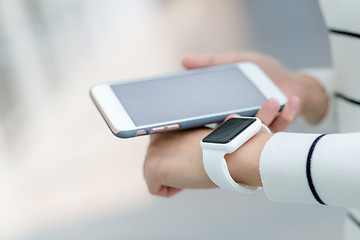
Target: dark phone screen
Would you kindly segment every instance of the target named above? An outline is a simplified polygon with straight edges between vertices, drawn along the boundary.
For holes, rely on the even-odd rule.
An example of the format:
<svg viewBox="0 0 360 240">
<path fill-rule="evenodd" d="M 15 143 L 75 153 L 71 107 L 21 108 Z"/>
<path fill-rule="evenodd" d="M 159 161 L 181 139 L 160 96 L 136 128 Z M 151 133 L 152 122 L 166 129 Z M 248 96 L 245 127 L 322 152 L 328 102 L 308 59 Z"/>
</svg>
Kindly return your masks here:
<svg viewBox="0 0 360 240">
<path fill-rule="evenodd" d="M 218 70 L 206 69 L 202 72 L 193 72 L 189 71 L 190 74 L 165 77 L 159 79 L 122 84 L 114 85 L 111 86 L 116 95 L 137 127 L 139 126 L 196 117 L 232 111 L 233 112 L 241 109 L 248 108 L 260 107 L 266 99 L 236 66 L 230 66 L 227 68 Z"/>
</svg>

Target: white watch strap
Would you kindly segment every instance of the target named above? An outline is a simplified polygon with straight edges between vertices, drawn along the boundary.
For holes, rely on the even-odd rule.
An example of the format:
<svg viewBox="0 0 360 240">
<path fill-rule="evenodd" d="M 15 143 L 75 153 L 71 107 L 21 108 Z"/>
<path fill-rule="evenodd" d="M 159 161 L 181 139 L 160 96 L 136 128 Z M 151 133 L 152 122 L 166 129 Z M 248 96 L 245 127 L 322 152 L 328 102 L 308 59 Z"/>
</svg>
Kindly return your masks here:
<svg viewBox="0 0 360 240">
<path fill-rule="evenodd" d="M 224 157 L 227 153 L 219 151 L 207 149 L 203 149 L 203 157 L 204 161 L 203 162 L 205 170 L 210 179 L 219 187 L 227 190 L 240 192 L 247 193 L 251 193 L 261 188 L 262 187 L 257 187 L 244 185 L 236 183 L 231 176 L 228 169 L 226 161 Z M 271 133 L 268 127 L 263 124 L 262 128 L 261 128 L 260 132 L 266 132 Z"/>
<path fill-rule="evenodd" d="M 249 193 L 256 191 L 259 188 L 255 187 L 245 186 L 239 184 L 234 181 L 230 174 L 228 169 L 227 164 L 224 158 L 225 152 L 221 152 L 213 150 L 203 149 L 203 158 L 207 160 L 203 161 L 206 172 L 209 177 L 215 184 L 221 188 L 228 190 Z"/>
</svg>

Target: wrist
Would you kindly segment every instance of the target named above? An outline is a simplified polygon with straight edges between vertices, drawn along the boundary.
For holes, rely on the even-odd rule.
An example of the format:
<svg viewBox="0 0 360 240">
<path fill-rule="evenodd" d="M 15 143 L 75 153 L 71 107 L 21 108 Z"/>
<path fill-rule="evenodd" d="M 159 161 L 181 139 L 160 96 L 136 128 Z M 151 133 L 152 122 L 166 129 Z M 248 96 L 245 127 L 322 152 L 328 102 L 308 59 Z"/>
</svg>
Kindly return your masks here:
<svg viewBox="0 0 360 240">
<path fill-rule="evenodd" d="M 326 114 L 328 106 L 328 97 L 325 90 L 317 80 L 313 77 L 305 74 L 299 73 L 295 73 L 297 82 L 302 93 L 302 98 L 300 99 L 302 102 L 300 110 L 300 114 L 304 116 L 307 121 L 314 124 L 319 122 Z"/>
<path fill-rule="evenodd" d="M 225 156 L 230 174 L 235 181 L 235 182 L 251 186 L 262 186 L 261 178 L 260 176 L 259 165 L 261 153 L 266 143 L 274 134 L 265 134 L 257 134 L 233 153 L 225 155 Z"/>
</svg>

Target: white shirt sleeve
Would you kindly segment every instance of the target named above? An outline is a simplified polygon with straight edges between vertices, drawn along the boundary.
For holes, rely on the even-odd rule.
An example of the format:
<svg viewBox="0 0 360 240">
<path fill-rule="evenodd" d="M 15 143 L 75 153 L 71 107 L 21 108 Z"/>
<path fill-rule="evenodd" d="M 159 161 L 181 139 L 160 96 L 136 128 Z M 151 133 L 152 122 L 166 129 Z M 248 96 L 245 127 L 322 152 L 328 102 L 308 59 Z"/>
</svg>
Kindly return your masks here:
<svg viewBox="0 0 360 240">
<path fill-rule="evenodd" d="M 338 134 L 321 135 L 317 134 L 277 133 L 268 141 L 263 150 L 260 161 L 260 172 L 264 190 L 268 198 L 273 201 L 280 202 L 314 203 L 356 208 L 360 209 L 360 133 Z"/>
</svg>

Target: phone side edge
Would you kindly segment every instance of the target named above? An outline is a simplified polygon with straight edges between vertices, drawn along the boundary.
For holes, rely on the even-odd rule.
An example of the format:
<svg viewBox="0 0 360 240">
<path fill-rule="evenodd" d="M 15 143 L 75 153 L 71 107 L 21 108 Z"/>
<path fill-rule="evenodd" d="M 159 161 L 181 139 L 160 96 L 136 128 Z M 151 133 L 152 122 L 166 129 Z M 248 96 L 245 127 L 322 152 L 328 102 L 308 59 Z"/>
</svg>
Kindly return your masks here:
<svg viewBox="0 0 360 240">
<path fill-rule="evenodd" d="M 161 132 L 161 133 L 168 132 L 183 130 L 188 129 L 200 127 L 203 127 L 208 124 L 217 123 L 222 122 L 228 115 L 233 113 L 241 115 L 243 117 L 251 117 L 255 116 L 255 115 L 259 109 L 260 108 L 256 108 L 256 109 L 247 110 L 243 111 L 236 111 L 229 113 L 220 115 L 210 116 L 202 118 L 188 120 L 177 122 L 181 127 L 179 129 L 168 131 Z M 128 131 L 122 131 L 115 135 L 118 137 L 123 138 L 139 137 L 135 134 L 137 130 L 130 130 Z M 150 127 L 140 128 L 146 130 L 147 134 L 141 136 L 151 135 L 154 134 L 159 134 L 157 133 L 151 133 L 151 128 L 155 126 L 149 126 Z M 154 125 L 156 126 L 154 127 L 160 126 L 164 126 L 160 124 L 161 125 Z"/>
<path fill-rule="evenodd" d="M 109 84 L 98 84 L 91 87 L 90 92 L 90 96 L 99 112 L 114 135 L 117 136 L 123 131 L 134 129 L 135 125 L 111 89 Z"/>
</svg>

